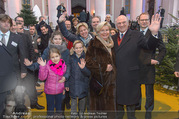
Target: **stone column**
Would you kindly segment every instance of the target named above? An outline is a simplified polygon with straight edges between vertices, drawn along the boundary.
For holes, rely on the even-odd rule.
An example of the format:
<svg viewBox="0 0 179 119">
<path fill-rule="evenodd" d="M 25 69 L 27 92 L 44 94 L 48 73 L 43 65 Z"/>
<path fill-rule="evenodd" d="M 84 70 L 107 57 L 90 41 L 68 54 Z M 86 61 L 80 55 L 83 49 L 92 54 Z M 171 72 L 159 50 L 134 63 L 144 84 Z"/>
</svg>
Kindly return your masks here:
<svg viewBox="0 0 179 119">
<path fill-rule="evenodd" d="M 70 15 L 72 14 L 71 9 L 71 0 L 67 0 L 67 6 L 66 11 L 67 9 L 67 14 Z"/>
<path fill-rule="evenodd" d="M 86 11 L 89 11 L 90 14 L 90 9 L 91 11 L 90 6 L 90 0 L 86 0 Z"/>
<path fill-rule="evenodd" d="M 95 16 L 101 16 L 101 21 L 104 21 L 105 20 L 106 12 L 106 0 L 95 0 Z"/>
<path fill-rule="evenodd" d="M 130 20 L 136 20 L 136 17 L 140 15 L 142 12 L 142 1 L 144 0 L 131 0 L 130 3 Z"/>
<path fill-rule="evenodd" d="M 57 0 L 48 0 L 48 4 L 49 16 L 49 23 L 51 24 L 52 22 L 52 26 L 54 29 L 57 24 L 56 20 L 57 22 L 57 10 L 56 9 L 59 4 L 59 1 Z"/>
<path fill-rule="evenodd" d="M 177 19 L 178 17 L 178 7 L 177 7 L 179 3 L 179 1 L 178 0 L 174 0 L 173 5 L 173 11 L 172 15 L 176 17 Z M 172 19 L 172 25 L 173 25 L 178 22 L 179 21 L 177 21 L 174 19 Z M 165 17 L 166 15 L 166 10 L 165 12 Z M 164 20 L 165 20 L 165 19 L 164 18 Z"/>
<path fill-rule="evenodd" d="M 21 0 L 7 0 L 7 9 L 6 7 L 7 11 L 6 14 L 8 14 L 13 20 L 17 15 L 18 12 L 19 14 L 22 7 L 22 5 Z"/>
</svg>

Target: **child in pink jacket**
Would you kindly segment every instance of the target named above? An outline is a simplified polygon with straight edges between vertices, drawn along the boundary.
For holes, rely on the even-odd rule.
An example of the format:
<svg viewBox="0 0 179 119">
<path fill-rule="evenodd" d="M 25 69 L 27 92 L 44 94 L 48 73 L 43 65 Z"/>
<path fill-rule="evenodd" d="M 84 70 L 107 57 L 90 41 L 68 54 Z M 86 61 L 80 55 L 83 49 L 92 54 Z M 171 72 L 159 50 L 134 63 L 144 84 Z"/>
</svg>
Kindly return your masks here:
<svg viewBox="0 0 179 119">
<path fill-rule="evenodd" d="M 47 62 L 42 60 L 44 59 L 40 58 L 39 58 L 37 62 L 40 64 L 39 77 L 40 80 L 45 81 L 44 91 L 46 95 L 47 105 L 47 113 L 48 115 L 52 115 L 54 111 L 54 108 L 56 108 L 56 112 L 60 112 L 61 111 L 61 107 L 62 99 L 64 92 L 65 89 L 64 84 L 65 80 L 62 78 L 66 71 L 66 67 L 65 62 L 61 59 L 61 55 L 58 49 L 54 48 L 51 48 L 50 51 L 50 60 L 46 63 Z"/>
</svg>

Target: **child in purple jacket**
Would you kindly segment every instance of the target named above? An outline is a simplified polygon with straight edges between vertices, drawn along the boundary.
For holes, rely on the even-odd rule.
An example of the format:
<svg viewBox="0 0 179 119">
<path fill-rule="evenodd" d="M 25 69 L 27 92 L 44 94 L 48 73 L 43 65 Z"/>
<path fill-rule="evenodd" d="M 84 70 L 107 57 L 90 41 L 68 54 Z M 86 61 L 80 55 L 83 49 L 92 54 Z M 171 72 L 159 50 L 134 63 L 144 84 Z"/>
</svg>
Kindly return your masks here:
<svg viewBox="0 0 179 119">
<path fill-rule="evenodd" d="M 58 49 L 56 48 L 51 48 L 50 51 L 50 59 L 46 64 L 46 59 L 44 62 L 42 58 L 39 58 L 37 62 L 40 64 L 39 77 L 40 80 L 45 81 L 44 91 L 46 95 L 47 105 L 47 113 L 48 115 L 52 115 L 54 111 L 54 108 L 56 108 L 56 112 L 60 112 L 61 110 L 62 98 L 65 91 L 64 82 L 66 81 L 62 79 L 62 78 L 66 71 L 66 66 L 64 60 L 61 59 L 61 55 Z"/>
</svg>

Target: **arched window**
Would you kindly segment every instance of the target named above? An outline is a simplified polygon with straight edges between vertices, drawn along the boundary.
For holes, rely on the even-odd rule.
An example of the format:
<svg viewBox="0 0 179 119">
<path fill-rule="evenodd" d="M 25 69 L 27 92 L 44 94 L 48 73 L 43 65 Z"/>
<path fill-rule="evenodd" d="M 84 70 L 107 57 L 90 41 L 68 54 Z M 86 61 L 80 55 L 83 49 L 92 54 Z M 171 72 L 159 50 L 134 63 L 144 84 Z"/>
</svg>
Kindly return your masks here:
<svg viewBox="0 0 179 119">
<path fill-rule="evenodd" d="M 110 14 L 110 0 L 106 0 L 106 14 Z"/>
<path fill-rule="evenodd" d="M 125 10 L 126 14 L 130 14 L 130 0 L 125 0 Z"/>
<path fill-rule="evenodd" d="M 26 4 L 30 5 L 30 0 L 22 0 L 22 4 Z"/>
</svg>

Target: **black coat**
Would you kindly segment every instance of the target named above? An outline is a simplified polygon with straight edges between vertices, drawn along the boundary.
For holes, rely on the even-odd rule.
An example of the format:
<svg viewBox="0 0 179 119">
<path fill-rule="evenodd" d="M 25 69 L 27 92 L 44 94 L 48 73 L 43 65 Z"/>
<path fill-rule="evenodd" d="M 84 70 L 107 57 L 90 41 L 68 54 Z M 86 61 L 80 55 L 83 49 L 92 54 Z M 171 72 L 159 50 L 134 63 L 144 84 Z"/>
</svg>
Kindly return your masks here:
<svg viewBox="0 0 179 119">
<path fill-rule="evenodd" d="M 13 69 L 18 75 L 21 71 L 21 73 L 27 73 L 27 69 L 25 65 L 24 64 L 24 59 L 26 55 L 24 51 L 25 51 L 25 48 L 22 37 L 20 35 L 12 33 L 11 31 L 10 33 L 9 40 L 7 46 L 7 47 L 11 53 L 13 58 Z"/>
<path fill-rule="evenodd" d="M 14 89 L 17 83 L 17 78 L 14 72 L 13 71 L 13 60 L 12 55 L 8 48 L 0 43 L 0 67 L 1 65 L 0 70 L 0 93 L 2 93 L 6 91 Z"/>
<path fill-rule="evenodd" d="M 83 58 L 85 59 L 85 53 L 83 53 L 79 58 L 74 54 L 70 56 L 70 77 L 68 81 L 67 82 L 67 88 L 69 85 L 69 90 L 71 98 L 78 98 L 76 97 L 80 98 L 78 99 L 86 97 L 88 95 L 89 81 L 90 74 L 91 74 L 89 70 L 85 67 L 82 69 L 79 67 L 78 62 L 80 63 L 80 59 Z"/>
<path fill-rule="evenodd" d="M 140 58 L 141 63 L 140 70 L 140 79 L 141 77 L 140 82 L 142 84 L 154 84 L 155 82 L 155 65 L 151 65 L 151 59 L 155 59 L 155 60 L 159 61 L 160 64 L 163 59 L 166 53 L 166 49 L 164 44 L 162 40 L 162 37 L 159 31 L 159 38 L 160 38 L 156 48 L 158 48 L 159 52 L 159 53 L 156 57 L 155 53 L 156 55 L 156 49 L 151 50 L 147 50 L 143 49 L 141 50 L 139 60 Z M 145 35 L 146 38 L 149 38 L 151 34 L 150 30 L 148 28 L 148 30 Z"/>
<path fill-rule="evenodd" d="M 179 71 L 179 52 L 178 50 L 177 54 L 175 68 L 174 66 L 175 71 Z"/>
<path fill-rule="evenodd" d="M 139 55 L 141 48 L 149 49 L 153 49 L 155 48 L 158 41 L 158 39 L 157 39 L 151 35 L 149 40 L 146 43 L 146 39 L 143 34 L 138 31 L 134 31 L 129 29 L 128 30 L 124 36 L 124 37 L 119 47 L 118 44 L 117 39 L 119 35 L 119 33 L 115 34 L 117 35 L 112 36 L 114 42 L 114 46 L 116 59 L 116 64 L 117 72 L 116 85 L 117 103 L 123 105 L 131 105 L 139 103 L 140 95 L 139 70 Z"/>
</svg>

